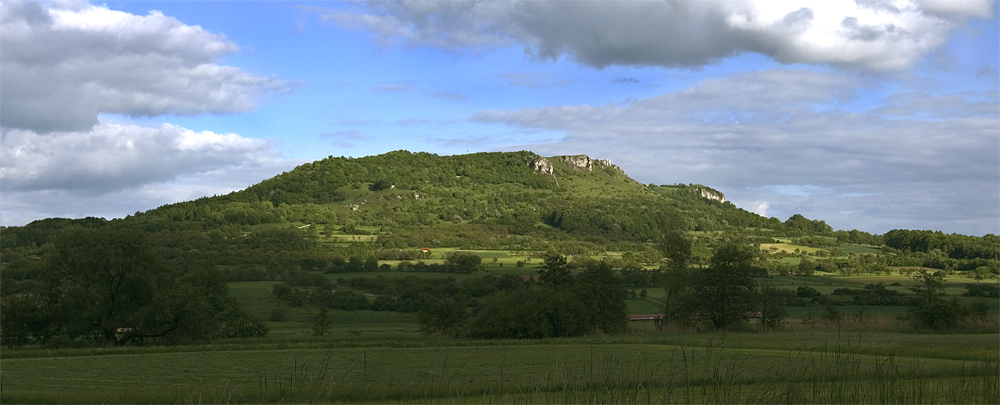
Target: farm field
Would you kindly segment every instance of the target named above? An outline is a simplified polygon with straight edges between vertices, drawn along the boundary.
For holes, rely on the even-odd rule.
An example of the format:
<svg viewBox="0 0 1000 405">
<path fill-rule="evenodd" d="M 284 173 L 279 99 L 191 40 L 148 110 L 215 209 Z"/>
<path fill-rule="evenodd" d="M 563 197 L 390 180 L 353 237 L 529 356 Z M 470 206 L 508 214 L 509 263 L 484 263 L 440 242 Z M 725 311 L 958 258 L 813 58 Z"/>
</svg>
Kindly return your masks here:
<svg viewBox="0 0 1000 405">
<path fill-rule="evenodd" d="M 157 402 L 253 403 L 258 402 L 424 402 L 463 403 L 500 402 L 613 402 L 620 403 L 765 401 L 786 398 L 794 402 L 947 402 L 984 403 L 995 401 L 998 379 L 996 334 L 928 334 L 824 330 L 771 333 L 690 333 L 664 334 L 638 328 L 625 335 L 522 341 L 468 341 L 425 336 L 410 332 L 395 332 L 379 337 L 376 332 L 358 334 L 338 333 L 294 343 L 271 338 L 200 346 L 103 349 L 23 350 L 18 358 L 3 356 L 2 403 Z"/>
<path fill-rule="evenodd" d="M 889 290 L 906 294 L 915 281 L 903 274 L 865 275 L 818 274 L 810 276 L 790 276 L 771 275 L 766 278 L 759 278 L 758 282 L 771 284 L 775 287 L 792 290 L 802 286 L 813 288 L 833 300 L 840 302 L 836 308 L 846 321 L 866 316 L 872 322 L 891 323 L 908 309 L 901 306 L 868 306 L 850 305 L 850 296 L 832 295 L 835 290 L 843 288 L 862 289 L 865 285 L 882 283 Z M 538 267 L 543 260 L 531 256 L 531 252 L 519 252 L 480 250 L 462 250 L 454 248 L 439 248 L 432 251 L 428 262 L 441 262 L 443 257 L 457 251 L 473 253 L 483 258 L 484 271 L 469 274 L 453 273 L 384 271 L 378 272 L 331 273 L 322 275 L 335 283 L 339 280 L 359 277 L 386 277 L 451 278 L 459 281 L 490 276 L 516 275 L 526 278 L 538 275 Z M 287 314 L 282 322 L 267 321 L 267 326 L 271 328 L 271 336 L 301 338 L 312 334 L 311 325 L 319 309 L 315 306 L 290 307 L 272 294 L 273 281 L 229 282 L 231 294 L 248 313 L 266 321 L 274 308 L 283 308 Z M 357 333 L 362 330 L 393 331 L 416 330 L 417 314 L 407 313 L 363 310 L 351 311 L 330 309 L 332 330 Z M 627 288 L 636 294 L 645 289 L 649 299 L 635 298 L 626 300 L 629 314 L 644 314 L 661 312 L 664 295 L 663 288 Z M 815 304 L 807 306 L 787 306 L 786 329 L 809 328 L 801 325 L 817 321 L 825 312 L 824 306 Z M 988 283 L 993 281 L 977 281 L 956 275 L 945 278 L 944 288 L 947 294 L 965 305 L 977 299 L 963 296 L 967 284 Z M 1000 312 L 1000 303 L 991 302 L 991 312 L 994 317 Z M 514 266 L 514 262 L 532 260 L 521 267 Z M 359 290 L 371 302 L 376 296 Z M 382 261 L 393 266 L 399 263 L 394 261 Z M 501 262 L 510 265 L 500 268 Z M 351 290 L 342 285 L 338 289 Z"/>
<path fill-rule="evenodd" d="M 899 300 L 885 305 L 859 304 L 850 293 L 870 288 L 911 296 L 920 282 L 906 273 L 918 267 L 893 267 L 875 274 L 849 275 L 817 270 L 806 276 L 774 271 L 753 279 L 756 285 L 779 288 L 788 300 L 781 307 L 787 314 L 780 329 L 761 333 L 761 320 L 754 317 L 725 333 L 716 331 L 705 318 L 685 326 L 669 323 L 661 329 L 653 321 L 631 321 L 624 332 L 607 334 L 596 328 L 581 337 L 513 340 L 452 338 L 460 334 L 424 334 L 416 307 L 357 306 L 341 308 L 316 301 L 279 298 L 277 285 L 313 293 L 345 293 L 371 305 L 391 295 L 387 290 L 372 289 L 354 278 L 383 278 L 413 286 L 417 296 L 436 284 L 473 287 L 507 275 L 507 281 L 538 280 L 545 252 L 435 247 L 410 263 L 445 264 L 458 253 L 478 255 L 482 265 L 470 273 L 399 270 L 401 260 L 378 260 L 380 271 L 348 272 L 299 270 L 265 281 L 228 281 L 229 296 L 249 315 L 261 321 L 269 330 L 266 337 L 204 339 L 198 344 L 71 348 L 48 349 L 34 345 L 0 351 L 0 403 L 607 403 L 996 403 L 1000 388 L 1000 334 L 993 325 L 1000 309 L 998 300 L 965 296 L 971 284 L 995 284 L 993 279 L 977 280 L 956 271 L 941 277 L 940 294 L 966 307 L 979 303 L 982 315 L 956 329 L 931 332 L 899 319 L 911 309 Z M 581 275 L 587 259 L 619 263 L 616 276 L 624 287 L 627 314 L 663 313 L 667 284 L 650 276 L 641 284 L 630 276 L 663 273 L 652 266 L 635 266 L 623 271 L 628 252 L 602 251 L 569 258 L 575 266 L 570 275 Z M 824 249 L 793 245 L 782 239 L 778 251 L 799 251 L 800 257 L 781 257 L 779 261 L 796 266 L 809 253 Z M 332 235 L 322 237 L 331 244 L 371 243 L 375 235 Z M 877 253 L 878 248 L 853 245 L 854 254 Z M 704 260 L 691 268 L 705 269 Z M 326 326 L 316 327 L 322 315 Z"/>
</svg>

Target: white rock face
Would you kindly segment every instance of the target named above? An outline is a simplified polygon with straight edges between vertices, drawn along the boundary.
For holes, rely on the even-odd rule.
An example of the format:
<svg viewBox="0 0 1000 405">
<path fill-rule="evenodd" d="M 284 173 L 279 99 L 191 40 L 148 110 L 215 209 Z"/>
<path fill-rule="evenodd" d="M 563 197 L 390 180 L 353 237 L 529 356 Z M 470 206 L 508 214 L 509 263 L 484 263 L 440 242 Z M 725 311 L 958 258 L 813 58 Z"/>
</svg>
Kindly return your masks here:
<svg viewBox="0 0 1000 405">
<path fill-rule="evenodd" d="M 594 167 L 601 168 L 611 168 L 620 173 L 624 174 L 623 170 L 614 164 L 608 159 L 599 160 L 593 159 L 586 155 L 565 155 L 563 156 L 555 156 L 550 158 L 558 162 L 565 163 L 575 170 L 580 170 L 593 171 Z M 538 173 L 550 174 L 554 176 L 554 170 L 552 164 L 545 157 L 540 157 L 527 162 L 527 166 L 532 168 Z"/>
<path fill-rule="evenodd" d="M 725 202 L 725 196 L 721 193 L 708 190 L 702 188 L 698 188 L 700 195 L 704 198 L 720 201 L 721 202 Z"/>
<path fill-rule="evenodd" d="M 593 164 L 593 160 L 589 156 L 585 155 L 568 155 L 566 156 L 556 156 L 552 158 L 556 160 L 567 164 L 576 169 L 592 171 Z"/>
<path fill-rule="evenodd" d="M 603 168 L 611 168 L 620 173 L 625 173 L 622 169 L 611 163 L 610 159 L 605 159 L 601 160 L 593 159 L 586 155 L 569 155 L 567 156 L 556 156 L 552 159 L 565 163 L 578 170 L 582 170 L 593 171 L 594 167 Z"/>
<path fill-rule="evenodd" d="M 543 157 L 538 158 L 528 162 L 528 167 L 533 168 L 535 172 L 553 175 L 553 168 L 551 164 L 547 159 Z"/>
</svg>

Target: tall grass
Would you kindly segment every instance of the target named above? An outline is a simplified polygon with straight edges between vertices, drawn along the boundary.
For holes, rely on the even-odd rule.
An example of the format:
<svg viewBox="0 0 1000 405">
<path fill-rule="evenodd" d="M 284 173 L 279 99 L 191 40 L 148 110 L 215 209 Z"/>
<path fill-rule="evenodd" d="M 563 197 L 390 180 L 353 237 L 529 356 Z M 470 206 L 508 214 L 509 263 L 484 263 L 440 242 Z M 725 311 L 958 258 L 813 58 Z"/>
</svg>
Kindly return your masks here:
<svg viewBox="0 0 1000 405">
<path fill-rule="evenodd" d="M 292 370 L 281 372 L 258 372 L 258 389 L 235 401 L 283 403 L 377 402 L 422 403 L 611 403 L 615 404 L 684 403 L 869 403 L 894 404 L 955 403 L 981 404 L 997 403 L 1000 396 L 1000 362 L 996 359 L 965 363 L 960 370 L 938 370 L 924 361 L 856 353 L 849 341 L 820 352 L 789 353 L 790 359 L 763 369 L 755 364 L 759 356 L 731 352 L 710 343 L 705 348 L 675 347 L 667 357 L 650 357 L 639 360 L 616 357 L 614 353 L 594 354 L 582 362 L 562 362 L 537 371 L 526 383 L 524 378 L 512 379 L 505 375 L 503 361 L 496 362 L 500 379 L 484 384 L 457 380 L 449 372 L 447 355 L 442 361 L 438 377 L 419 381 L 401 381 L 374 375 L 367 365 L 366 352 L 356 365 L 351 361 L 345 369 L 333 370 L 330 352 L 316 367 L 296 362 Z"/>
<path fill-rule="evenodd" d="M 1000 395 L 1000 359 L 994 334 L 935 335 L 873 331 L 829 331 L 811 330 L 774 333 L 709 333 L 667 334 L 655 332 L 532 341 L 520 340 L 458 340 L 414 334 L 409 340 L 392 342 L 391 336 L 354 336 L 344 332 L 343 341 L 305 342 L 266 339 L 205 347 L 89 349 L 32 352 L 32 356 L 4 356 L 0 403 L 171 403 L 657 403 L 837 403 L 854 402 L 895 403 L 996 403 Z"/>
</svg>

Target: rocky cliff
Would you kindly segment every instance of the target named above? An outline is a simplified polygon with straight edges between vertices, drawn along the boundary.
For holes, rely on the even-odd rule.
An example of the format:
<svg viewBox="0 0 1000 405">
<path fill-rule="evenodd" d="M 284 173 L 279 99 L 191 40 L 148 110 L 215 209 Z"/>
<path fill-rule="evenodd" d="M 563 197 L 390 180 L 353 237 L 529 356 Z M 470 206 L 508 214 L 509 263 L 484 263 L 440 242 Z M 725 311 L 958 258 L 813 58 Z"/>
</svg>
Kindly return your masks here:
<svg viewBox="0 0 1000 405">
<path fill-rule="evenodd" d="M 596 168 L 610 168 L 617 172 L 624 174 L 623 170 L 617 166 L 611 163 L 610 159 L 593 159 L 586 155 L 564 155 L 551 157 L 552 160 L 558 162 L 566 164 L 571 168 L 578 171 L 592 171 Z M 532 168 L 539 173 L 554 175 L 554 170 L 552 165 L 548 159 L 543 157 L 538 157 L 527 162 L 528 167 Z"/>
<path fill-rule="evenodd" d="M 528 161 L 527 166 L 533 168 L 535 172 L 540 173 L 553 175 L 553 168 L 551 164 L 545 157 L 539 157 Z"/>
<path fill-rule="evenodd" d="M 701 197 L 722 202 L 726 202 L 724 194 L 718 191 L 713 189 L 703 188 L 700 187 L 695 190 L 701 195 Z"/>
<path fill-rule="evenodd" d="M 576 170 L 580 170 L 593 171 L 594 167 L 601 168 L 611 168 L 619 172 L 624 173 L 622 169 L 611 163 L 610 159 L 597 160 L 599 159 L 592 159 L 586 155 L 566 155 L 562 156 L 556 156 L 551 159 L 566 164 Z"/>
</svg>

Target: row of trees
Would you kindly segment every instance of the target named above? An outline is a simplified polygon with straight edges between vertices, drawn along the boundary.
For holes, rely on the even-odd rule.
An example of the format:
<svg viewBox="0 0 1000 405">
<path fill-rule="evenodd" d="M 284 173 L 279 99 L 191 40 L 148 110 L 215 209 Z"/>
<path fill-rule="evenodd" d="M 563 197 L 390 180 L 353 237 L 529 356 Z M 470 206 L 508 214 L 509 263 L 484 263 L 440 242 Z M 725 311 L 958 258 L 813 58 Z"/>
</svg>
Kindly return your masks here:
<svg viewBox="0 0 1000 405">
<path fill-rule="evenodd" d="M 667 270 L 664 313 L 666 321 L 688 326 L 709 321 L 715 329 L 725 329 L 738 327 L 747 321 L 751 315 L 760 311 L 764 327 L 778 327 L 785 316 L 784 301 L 779 290 L 771 285 L 759 285 L 754 277 L 762 272 L 755 264 L 760 254 L 756 246 L 729 241 L 717 247 L 707 267 L 702 269 L 691 269 L 684 260 L 690 245 L 674 241 L 672 251 L 668 251 L 674 258 Z"/>
<path fill-rule="evenodd" d="M 484 338 L 538 338 L 576 336 L 593 331 L 612 333 L 623 331 L 627 325 L 626 291 L 609 265 L 603 262 L 587 262 L 580 273 L 574 276 L 570 271 L 567 259 L 562 255 L 551 253 L 546 256 L 537 283 L 518 289 L 501 291 L 477 300 L 469 300 L 462 297 L 450 297 L 442 299 L 423 309 L 418 315 L 422 330 L 428 333 L 441 333 L 457 337 Z"/>
<path fill-rule="evenodd" d="M 152 249 L 141 232 L 126 228 L 104 227 L 100 228 L 70 228 L 61 233 L 42 260 L 41 269 L 16 285 L 18 289 L 5 291 L 0 308 L 0 329 L 4 343 L 11 348 L 30 343 L 49 345 L 78 345 L 95 344 L 118 346 L 130 343 L 199 341 L 222 337 L 264 336 L 267 332 L 267 327 L 241 310 L 229 296 L 226 281 L 212 266 L 204 265 L 172 270 Z"/>
<path fill-rule="evenodd" d="M 977 237 L 954 234 L 945 234 L 939 231 L 901 230 L 891 230 L 884 235 L 884 242 L 886 246 L 902 251 L 928 253 L 936 251 L 943 253 L 946 257 L 954 259 L 985 259 L 1000 260 L 1000 237 L 993 235 L 987 235 L 983 237 Z"/>
</svg>

